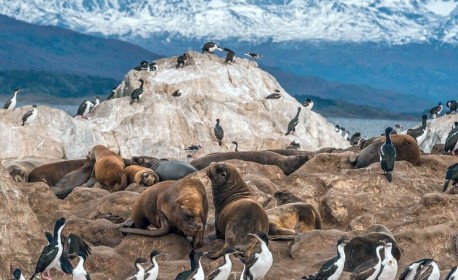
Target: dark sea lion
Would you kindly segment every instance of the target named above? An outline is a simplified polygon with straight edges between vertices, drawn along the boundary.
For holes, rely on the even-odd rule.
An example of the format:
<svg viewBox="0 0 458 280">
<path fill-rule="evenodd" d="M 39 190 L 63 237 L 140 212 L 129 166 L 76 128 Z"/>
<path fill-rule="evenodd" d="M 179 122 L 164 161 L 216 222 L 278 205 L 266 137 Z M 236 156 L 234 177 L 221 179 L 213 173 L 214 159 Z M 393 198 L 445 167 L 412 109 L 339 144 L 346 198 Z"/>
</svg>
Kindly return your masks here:
<svg viewBox="0 0 458 280">
<path fill-rule="evenodd" d="M 415 165 L 417 164 L 420 158 L 421 153 L 417 143 L 415 139 L 409 135 L 396 134 L 391 137 L 393 144 L 396 150 L 396 161 L 401 161 L 405 160 Z M 366 167 L 372 163 L 379 162 L 380 158 L 379 152 L 381 147 L 384 143 L 384 137 L 379 137 L 377 141 L 375 141 L 371 144 L 365 148 L 359 153 L 354 162 L 355 168 L 361 168 Z"/>
<path fill-rule="evenodd" d="M 284 205 L 284 204 L 300 202 L 304 202 L 303 200 L 298 197 L 287 190 L 278 190 L 280 191 L 276 191 L 273 195 L 277 201 L 276 204 L 278 206 Z"/>
<path fill-rule="evenodd" d="M 298 202 L 294 203 L 290 203 L 266 210 L 269 221 L 269 235 L 292 235 L 316 229 L 321 229 L 321 217 L 317 209 L 313 205 L 302 202 Z"/>
<path fill-rule="evenodd" d="M 304 156 L 302 155 L 313 157 L 315 154 L 315 152 L 304 151 L 292 149 L 272 149 L 266 151 L 273 152 L 274 152 L 284 156 Z"/>
<path fill-rule="evenodd" d="M 43 182 L 51 186 L 55 185 L 67 174 L 82 167 L 86 163 L 86 159 L 79 159 L 75 160 L 71 160 L 61 161 L 53 163 L 43 165 L 34 169 L 29 175 L 29 179 L 28 182 Z"/>
<path fill-rule="evenodd" d="M 88 181 L 91 177 L 95 164 L 95 160 L 91 160 L 87 159 L 84 165 L 76 170 L 70 172 L 61 178 L 58 183 L 54 186 L 50 186 L 52 191 L 58 198 L 63 199 L 69 195 L 73 190 L 75 188 L 82 185 Z"/>
<path fill-rule="evenodd" d="M 207 167 L 213 162 L 219 162 L 232 159 L 236 159 L 240 160 L 256 162 L 261 164 L 270 165 L 276 165 L 287 175 L 291 174 L 311 158 L 311 156 L 307 155 L 288 156 L 284 156 L 274 152 L 266 151 L 240 151 L 236 152 L 217 153 L 208 155 L 191 161 L 191 165 L 200 170 Z"/>
<path fill-rule="evenodd" d="M 199 171 L 195 167 L 188 163 L 183 161 L 177 160 L 161 160 L 157 165 L 152 168 L 160 178 L 160 181 L 171 180 L 178 180 L 194 172 Z"/>
<path fill-rule="evenodd" d="M 161 160 L 155 157 L 143 156 L 135 156 L 131 158 L 131 164 L 145 167 L 150 168 L 154 170 L 154 168 L 152 168 L 157 166 L 157 165 Z"/>
<path fill-rule="evenodd" d="M 261 231 L 267 234 L 269 229 L 269 223 L 267 215 L 261 205 L 257 202 L 239 173 L 235 167 L 222 163 L 213 163 L 208 167 L 207 174 L 211 181 L 213 198 L 215 213 L 215 223 L 216 237 L 220 239 L 225 239 L 225 244 L 219 251 L 210 253 L 208 257 L 213 259 L 222 256 L 224 251 L 229 247 L 236 249 L 245 253 L 245 255 L 250 255 L 253 248 L 256 244 L 256 239 L 250 237 L 247 233 L 255 233 Z"/>
<path fill-rule="evenodd" d="M 194 179 L 181 179 L 177 181 L 168 181 L 160 182 L 142 192 L 133 206 L 131 214 L 131 220 L 136 228 L 120 228 L 122 232 L 132 233 L 150 236 L 159 236 L 174 232 L 182 233 L 186 236 L 192 237 L 194 248 L 202 247 L 208 211 L 208 203 L 205 190 L 205 187 L 201 181 Z M 150 224 L 159 229 L 149 230 L 146 229 Z"/>
<path fill-rule="evenodd" d="M 344 271 L 352 272 L 356 267 L 365 261 L 372 259 L 376 257 L 375 253 L 375 249 L 380 243 L 380 241 L 389 242 L 393 243 L 392 251 L 392 255 L 399 261 L 401 254 L 400 249 L 394 238 L 390 234 L 383 232 L 370 232 L 365 234 L 352 238 L 349 242 L 344 248 L 346 257 Z M 382 253 L 382 259 L 385 257 Z"/>
<path fill-rule="evenodd" d="M 135 183 L 144 186 L 150 186 L 158 182 L 159 182 L 159 178 L 157 174 L 150 168 L 145 167 L 136 165 L 131 165 L 127 167 L 126 166 L 125 170 L 128 180 L 128 184 L 130 184 Z"/>
<path fill-rule="evenodd" d="M 106 147 L 102 145 L 96 145 L 89 151 L 88 158 L 91 160 L 95 160 L 94 174 L 94 178 L 106 189 L 112 192 L 123 190 L 127 187 L 127 177 L 125 171 L 124 173 L 125 164 L 124 160 L 117 154 L 113 152 Z"/>
</svg>

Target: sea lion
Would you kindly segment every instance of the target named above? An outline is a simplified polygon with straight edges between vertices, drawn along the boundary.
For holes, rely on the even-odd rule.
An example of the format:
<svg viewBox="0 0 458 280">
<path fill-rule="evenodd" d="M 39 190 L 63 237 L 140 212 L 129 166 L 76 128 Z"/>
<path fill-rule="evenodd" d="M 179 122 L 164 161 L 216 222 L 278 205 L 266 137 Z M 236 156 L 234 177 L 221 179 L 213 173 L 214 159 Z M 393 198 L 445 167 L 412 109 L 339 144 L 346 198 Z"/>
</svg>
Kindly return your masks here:
<svg viewBox="0 0 458 280">
<path fill-rule="evenodd" d="M 392 135 L 392 142 L 396 150 L 396 161 L 401 161 L 405 160 L 415 165 L 417 164 L 420 158 L 421 153 L 417 143 L 415 139 L 409 135 L 395 134 L 397 135 Z M 372 163 L 379 162 L 380 158 L 379 154 L 380 148 L 384 143 L 384 137 L 379 137 L 377 141 L 375 141 L 360 152 L 354 161 L 355 168 L 361 168 L 366 167 Z"/>
<path fill-rule="evenodd" d="M 43 182 L 51 186 L 55 185 L 67 174 L 82 167 L 86 163 L 86 159 L 78 159 L 76 160 L 69 160 L 56 162 L 54 163 L 46 164 L 36 168 L 30 172 L 28 182 Z"/>
<path fill-rule="evenodd" d="M 287 175 L 291 174 L 311 158 L 312 157 L 309 155 L 284 156 L 274 152 L 268 151 L 240 151 L 236 152 L 214 153 L 191 161 L 191 165 L 200 170 L 208 166 L 213 162 L 219 162 L 232 159 L 236 159 L 255 162 L 262 164 L 271 165 L 276 165 Z"/>
<path fill-rule="evenodd" d="M 287 190 L 278 190 L 280 191 L 276 191 L 273 195 L 277 201 L 276 204 L 278 206 L 284 205 L 284 204 L 300 202 L 304 202 L 303 200 L 298 197 Z"/>
<path fill-rule="evenodd" d="M 19 160 L 10 160 L 3 163 L 2 165 L 10 175 L 12 179 L 16 181 L 17 182 L 27 182 L 28 180 L 29 175 L 32 170 L 44 164 L 49 163 L 49 160 L 29 159 L 23 159 Z"/>
<path fill-rule="evenodd" d="M 380 243 L 380 241 L 389 242 L 393 243 L 392 251 L 392 255 L 399 261 L 401 254 L 400 249 L 394 238 L 389 233 L 381 232 L 371 232 L 352 238 L 349 242 L 344 248 L 346 257 L 344 271 L 352 272 L 355 268 L 363 262 L 376 257 L 375 253 L 375 249 Z M 385 257 L 382 253 L 382 259 Z"/>
<path fill-rule="evenodd" d="M 131 158 L 131 163 L 132 165 L 136 165 L 146 167 L 154 170 L 153 167 L 157 166 L 157 165 L 161 160 L 155 157 L 143 156 L 135 156 Z"/>
<path fill-rule="evenodd" d="M 194 248 L 202 247 L 208 211 L 208 203 L 204 185 L 201 181 L 194 179 L 181 179 L 177 181 L 166 181 L 157 183 L 154 187 L 147 188 L 139 197 L 134 204 L 131 213 L 131 220 L 136 228 L 120 228 L 122 232 L 132 233 L 150 236 L 159 236 L 174 232 L 182 233 L 186 236 L 192 237 Z M 145 230 L 150 224 L 159 229 Z"/>
<path fill-rule="evenodd" d="M 256 244 L 256 239 L 250 237 L 247 233 L 255 233 L 261 231 L 267 234 L 269 229 L 269 223 L 267 215 L 261 205 L 257 202 L 239 173 L 235 167 L 224 163 L 213 163 L 208 167 L 207 174 L 211 182 L 215 215 L 215 223 L 216 237 L 220 239 L 225 239 L 225 244 L 220 250 L 214 253 L 209 253 L 208 257 L 213 259 L 219 258 L 228 247 L 231 247 L 245 253 L 245 255 L 250 255 L 253 248 Z"/>
<path fill-rule="evenodd" d="M 136 156 L 131 159 L 132 164 L 138 165 L 152 169 L 159 177 L 159 181 L 172 180 L 178 180 L 188 175 L 197 171 L 198 170 L 187 162 L 177 160 L 159 159 L 154 157 L 144 156 Z"/>
<path fill-rule="evenodd" d="M 54 186 L 50 186 L 52 191 L 58 198 L 63 199 L 69 195 L 75 187 L 81 186 L 88 181 L 91 177 L 95 164 L 95 160 L 86 159 L 86 161 L 84 165 L 76 170 L 70 172 L 61 178 L 58 183 Z"/>
<path fill-rule="evenodd" d="M 152 169 L 136 165 L 131 165 L 127 167 L 126 166 L 125 170 L 128 180 L 128 184 L 130 184 L 134 183 L 139 184 L 143 186 L 150 186 L 160 181 L 158 176 Z"/>
<path fill-rule="evenodd" d="M 316 229 L 321 229 L 321 217 L 317 209 L 313 205 L 302 202 L 298 202 L 294 203 L 290 203 L 266 210 L 269 221 L 269 235 L 292 235 Z"/>
<path fill-rule="evenodd" d="M 266 151 L 273 152 L 285 156 L 291 156 L 304 155 L 312 157 L 315 155 L 315 152 L 303 151 L 294 149 L 290 149 L 286 148 L 287 149 L 274 149 L 268 150 Z"/>
<path fill-rule="evenodd" d="M 91 160 L 95 160 L 94 172 L 94 176 L 97 181 L 102 185 L 102 187 L 112 192 L 123 190 L 127 187 L 127 177 L 125 171 L 124 173 L 125 164 L 124 160 L 117 154 L 113 152 L 106 147 L 102 145 L 96 145 L 89 151 L 88 158 Z"/>
</svg>

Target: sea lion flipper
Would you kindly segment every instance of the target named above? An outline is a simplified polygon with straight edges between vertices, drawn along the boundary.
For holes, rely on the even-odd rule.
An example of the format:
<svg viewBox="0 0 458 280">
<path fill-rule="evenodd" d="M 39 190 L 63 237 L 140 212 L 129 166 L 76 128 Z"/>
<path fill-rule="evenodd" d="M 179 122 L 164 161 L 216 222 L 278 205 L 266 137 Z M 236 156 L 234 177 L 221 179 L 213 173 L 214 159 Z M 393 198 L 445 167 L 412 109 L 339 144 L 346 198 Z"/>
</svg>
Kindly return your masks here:
<svg viewBox="0 0 458 280">
<path fill-rule="evenodd" d="M 294 240 L 296 236 L 295 234 L 293 235 L 269 235 L 269 240 L 276 241 L 293 240 Z"/>
<path fill-rule="evenodd" d="M 119 230 L 124 233 L 130 233 L 137 234 L 141 235 L 154 237 L 161 236 L 168 234 L 170 231 L 170 229 L 168 228 L 163 228 L 150 230 L 146 229 L 131 228 L 127 228 L 123 227 L 119 229 Z"/>
</svg>

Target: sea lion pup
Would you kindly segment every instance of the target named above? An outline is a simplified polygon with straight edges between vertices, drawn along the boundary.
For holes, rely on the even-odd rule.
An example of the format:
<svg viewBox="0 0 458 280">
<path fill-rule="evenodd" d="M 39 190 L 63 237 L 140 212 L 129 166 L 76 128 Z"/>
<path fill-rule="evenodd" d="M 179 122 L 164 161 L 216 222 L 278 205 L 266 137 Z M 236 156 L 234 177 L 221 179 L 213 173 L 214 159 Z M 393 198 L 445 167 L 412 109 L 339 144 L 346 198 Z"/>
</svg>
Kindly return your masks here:
<svg viewBox="0 0 458 280">
<path fill-rule="evenodd" d="M 295 195 L 290 192 L 290 191 L 284 189 L 282 190 L 276 191 L 273 195 L 277 201 L 276 204 L 278 206 L 284 205 L 284 204 L 300 202 L 304 202 L 304 201 Z"/>
<path fill-rule="evenodd" d="M 60 179 L 58 183 L 54 186 L 50 186 L 52 191 L 58 198 L 63 199 L 69 195 L 75 187 L 81 186 L 88 181 L 91 177 L 95 164 L 95 160 L 91 160 L 87 158 L 85 163 L 82 167 L 67 174 Z"/>
<path fill-rule="evenodd" d="M 186 236 L 192 237 L 193 246 L 196 248 L 202 247 L 208 211 L 208 203 L 204 185 L 201 181 L 194 179 L 181 179 L 177 181 L 166 181 L 157 183 L 154 187 L 147 188 L 139 197 L 134 204 L 131 213 L 131 220 L 132 224 L 125 224 L 136 228 L 119 228 L 122 232 L 139 234 L 149 236 L 161 236 L 173 232 L 183 233 Z M 146 229 L 150 224 L 157 228 L 152 230 Z"/>
<path fill-rule="evenodd" d="M 298 202 L 294 203 L 289 203 L 266 210 L 269 221 L 269 235 L 293 235 L 316 229 L 321 229 L 321 217 L 317 209 L 313 205 L 302 202 Z"/>
<path fill-rule="evenodd" d="M 254 238 L 251 238 L 247 233 L 255 233 L 261 231 L 267 234 L 269 227 L 269 223 L 267 215 L 261 205 L 257 202 L 239 173 L 235 167 L 224 163 L 213 163 L 208 167 L 207 174 L 211 181 L 213 198 L 215 213 L 215 223 L 216 237 L 220 239 L 225 239 L 225 244 L 219 251 L 209 253 L 208 258 L 215 259 L 221 257 L 226 249 L 230 247 L 242 252 L 247 256 L 251 255 L 251 251 L 258 241 Z"/>
<path fill-rule="evenodd" d="M 84 165 L 87 159 L 78 159 L 76 160 L 69 160 L 51 163 L 40 166 L 31 171 L 29 174 L 28 182 L 43 182 L 49 185 L 49 186 L 53 186 L 57 184 L 65 175 L 72 171 L 76 170 Z"/>
<path fill-rule="evenodd" d="M 284 156 L 274 152 L 266 151 L 239 151 L 237 152 L 233 152 L 217 153 L 208 155 L 191 161 L 191 165 L 200 170 L 208 166 L 213 162 L 219 162 L 232 159 L 236 159 L 240 160 L 256 162 L 261 164 L 274 165 L 278 166 L 283 171 L 285 175 L 289 175 L 295 171 L 311 158 L 311 156 L 307 155 Z"/>
<path fill-rule="evenodd" d="M 421 153 L 417 143 L 415 139 L 409 135 L 396 134 L 391 136 L 392 143 L 396 150 L 396 161 L 400 161 L 405 160 L 409 162 L 414 165 L 418 163 Z M 379 153 L 381 147 L 384 143 L 384 137 L 378 137 L 377 140 L 365 148 L 354 158 L 350 158 L 350 161 L 353 162 L 356 168 L 361 168 L 366 167 L 372 163 L 379 162 L 380 158 Z"/>
<path fill-rule="evenodd" d="M 127 167 L 126 166 L 125 170 L 128 180 L 128 184 L 129 184 L 135 183 L 143 186 L 150 186 L 160 181 L 158 176 L 152 169 L 136 165 L 131 165 Z"/>
<path fill-rule="evenodd" d="M 124 171 L 125 165 L 124 160 L 117 154 L 113 152 L 106 147 L 102 145 L 96 145 L 89 151 L 88 158 L 91 160 L 95 160 L 94 175 L 95 179 L 106 189 L 112 192 L 123 190 L 127 187 L 127 177 Z"/>
</svg>

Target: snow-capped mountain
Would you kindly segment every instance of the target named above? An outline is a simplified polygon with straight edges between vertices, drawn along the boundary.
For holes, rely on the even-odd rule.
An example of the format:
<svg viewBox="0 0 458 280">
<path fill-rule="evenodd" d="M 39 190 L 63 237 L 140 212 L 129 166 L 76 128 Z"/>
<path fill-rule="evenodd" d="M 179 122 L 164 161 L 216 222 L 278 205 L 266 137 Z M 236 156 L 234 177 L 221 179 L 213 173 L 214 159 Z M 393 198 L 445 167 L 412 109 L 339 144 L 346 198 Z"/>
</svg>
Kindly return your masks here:
<svg viewBox="0 0 458 280">
<path fill-rule="evenodd" d="M 139 40 L 165 34 L 171 37 L 175 36 L 198 39 L 203 38 L 212 38 L 218 40 L 236 38 L 242 41 L 257 42 L 269 41 L 278 42 L 305 40 L 361 42 L 385 42 L 391 44 L 438 41 L 449 43 L 458 43 L 458 1 L 434 0 L 312 0 L 141 0 L 136 1 L 124 0 L 28 0 L 22 1 L 0 0 L 0 13 L 28 22 L 49 25 L 55 25 L 82 32 L 118 38 Z"/>
</svg>

